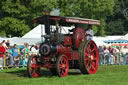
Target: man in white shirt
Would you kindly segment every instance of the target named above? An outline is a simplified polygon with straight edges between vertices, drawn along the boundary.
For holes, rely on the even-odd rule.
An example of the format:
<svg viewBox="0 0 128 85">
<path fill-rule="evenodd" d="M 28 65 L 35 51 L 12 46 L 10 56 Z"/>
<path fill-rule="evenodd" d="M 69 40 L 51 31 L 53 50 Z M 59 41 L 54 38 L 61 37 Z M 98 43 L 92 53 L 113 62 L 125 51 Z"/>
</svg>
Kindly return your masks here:
<svg viewBox="0 0 128 85">
<path fill-rule="evenodd" d="M 92 26 L 90 25 L 88 25 L 88 28 L 85 35 L 86 35 L 86 40 L 92 40 L 93 38 L 93 33 Z"/>
</svg>

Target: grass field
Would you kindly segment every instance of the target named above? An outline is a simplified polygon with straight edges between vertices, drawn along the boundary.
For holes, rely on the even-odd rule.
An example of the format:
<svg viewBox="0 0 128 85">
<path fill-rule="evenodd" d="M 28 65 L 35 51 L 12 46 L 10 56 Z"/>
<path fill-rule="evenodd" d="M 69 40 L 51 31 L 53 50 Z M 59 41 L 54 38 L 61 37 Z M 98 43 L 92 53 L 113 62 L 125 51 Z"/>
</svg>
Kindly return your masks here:
<svg viewBox="0 0 128 85">
<path fill-rule="evenodd" d="M 117 66 L 119 65 L 115 65 L 111 66 L 99 66 L 98 72 L 96 74 L 92 75 L 84 75 L 79 72 L 77 72 L 74 70 L 70 70 L 69 75 L 66 77 L 62 78 L 56 77 L 58 76 L 53 76 L 49 71 L 45 70 L 41 70 L 41 73 L 39 77 L 37 78 L 29 78 L 27 74 L 26 68 L 15 68 L 7 69 L 0 71 L 0 85 L 128 85 L 128 65 L 123 65 Z"/>
</svg>

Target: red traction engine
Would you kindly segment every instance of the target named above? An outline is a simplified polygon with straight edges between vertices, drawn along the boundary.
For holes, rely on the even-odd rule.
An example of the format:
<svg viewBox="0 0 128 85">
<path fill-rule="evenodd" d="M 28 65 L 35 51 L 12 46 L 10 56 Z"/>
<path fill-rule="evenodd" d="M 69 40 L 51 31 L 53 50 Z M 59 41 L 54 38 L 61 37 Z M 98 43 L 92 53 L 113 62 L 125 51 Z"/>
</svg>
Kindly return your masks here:
<svg viewBox="0 0 128 85">
<path fill-rule="evenodd" d="M 39 55 L 35 55 L 31 56 L 30 57 L 28 61 L 27 70 L 30 77 L 36 77 L 38 76 L 40 72 L 40 68 L 45 68 L 50 70 L 53 75 L 58 75 L 59 77 L 63 77 L 67 76 L 69 69 L 80 69 L 81 73 L 86 74 L 93 74 L 97 71 L 99 63 L 99 56 L 97 47 L 94 41 L 90 40 L 86 40 L 85 30 L 81 27 L 78 26 L 78 24 L 87 24 L 96 25 L 100 25 L 100 21 L 98 20 L 86 19 L 82 18 L 66 17 L 56 16 L 52 16 L 47 13 L 45 13 L 44 16 L 34 19 L 34 22 L 37 23 L 44 24 L 45 28 L 45 32 L 46 34 L 42 36 L 45 40 L 44 42 L 40 44 Z M 59 30 L 63 29 L 60 27 L 63 26 L 69 26 L 74 25 L 74 27 L 69 33 L 65 34 L 60 33 Z M 56 30 L 53 31 L 51 25 L 54 25 Z"/>
</svg>

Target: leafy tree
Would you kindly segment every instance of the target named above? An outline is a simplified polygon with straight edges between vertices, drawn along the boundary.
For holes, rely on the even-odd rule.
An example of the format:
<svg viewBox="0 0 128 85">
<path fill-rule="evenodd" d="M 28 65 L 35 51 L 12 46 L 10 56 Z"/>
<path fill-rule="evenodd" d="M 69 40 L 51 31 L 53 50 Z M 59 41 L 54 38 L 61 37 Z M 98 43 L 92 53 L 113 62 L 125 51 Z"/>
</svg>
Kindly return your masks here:
<svg viewBox="0 0 128 85">
<path fill-rule="evenodd" d="M 113 13 L 113 8 L 115 4 L 114 0 L 60 0 L 59 2 L 60 6 L 59 6 L 61 13 L 62 16 L 68 16 L 81 17 L 86 18 L 97 19 L 101 20 L 102 25 L 100 26 L 102 27 L 97 28 L 97 33 L 95 34 L 100 35 L 104 36 L 102 35 L 104 35 L 104 31 L 106 16 L 114 14 Z"/>
<path fill-rule="evenodd" d="M 60 10 L 60 15 L 63 16 L 80 17 L 85 18 L 96 19 L 101 20 L 101 26 L 97 27 L 95 26 L 93 27 L 94 31 L 95 34 L 98 35 L 103 36 L 105 32 L 104 31 L 105 26 L 107 25 L 113 19 L 119 15 L 115 15 L 115 13 L 114 14 L 115 17 L 113 17 L 113 12 L 117 11 L 116 13 L 118 13 L 119 9 L 115 10 L 117 6 L 117 8 L 123 7 L 123 5 L 119 3 L 115 0 L 0 0 L 0 29 L 3 35 L 5 35 L 6 32 L 6 36 L 12 35 L 13 36 L 21 36 L 23 35 L 34 27 L 33 22 L 32 22 L 34 18 L 41 16 L 42 16 L 42 12 L 45 11 L 49 10 L 51 11 L 57 8 L 58 9 Z M 122 21 L 126 23 L 128 21 Z M 106 23 L 106 17 L 107 19 L 107 24 Z M 116 7 L 115 5 L 115 1 L 117 5 L 116 4 Z M 127 2 L 128 2 L 127 0 L 124 1 Z M 115 8 L 114 7 L 114 11 L 113 8 L 114 6 Z M 127 27 L 127 25 L 124 26 Z M 120 1 L 122 0 L 118 0 Z M 123 16 L 122 18 L 124 18 Z"/>
<path fill-rule="evenodd" d="M 105 29 L 106 33 L 104 34 L 109 35 L 122 35 L 128 32 L 127 26 L 128 28 L 127 22 L 128 24 L 128 16 L 127 18 L 124 14 L 124 10 L 127 9 L 128 4 L 128 0 L 115 0 L 115 4 L 114 8 L 113 12 L 114 10 L 114 14 L 110 16 L 108 16 L 106 21 L 107 25 Z"/>
<path fill-rule="evenodd" d="M 32 22 L 34 18 L 41 16 L 43 11 L 48 10 L 53 10 L 57 5 L 56 0 L 0 0 L 0 15 L 2 15 L 2 17 L 0 17 L 0 29 L 1 31 L 5 31 L 7 37 L 8 35 L 17 36 L 23 36 L 23 35 L 34 27 L 33 22 Z"/>
<path fill-rule="evenodd" d="M 117 35 L 124 34 L 124 29 L 123 22 L 120 18 L 119 20 L 112 21 L 107 24 L 106 29 L 106 34 L 109 35 Z"/>
</svg>

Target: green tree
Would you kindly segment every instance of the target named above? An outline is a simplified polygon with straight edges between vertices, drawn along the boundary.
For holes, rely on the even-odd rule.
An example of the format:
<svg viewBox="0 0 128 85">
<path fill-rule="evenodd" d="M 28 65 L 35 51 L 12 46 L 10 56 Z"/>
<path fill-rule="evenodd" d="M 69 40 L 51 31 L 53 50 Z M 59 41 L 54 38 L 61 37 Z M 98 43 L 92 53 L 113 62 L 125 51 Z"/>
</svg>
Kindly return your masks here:
<svg viewBox="0 0 128 85">
<path fill-rule="evenodd" d="M 125 16 L 124 12 L 125 8 L 126 10 L 128 5 L 128 0 L 115 0 L 115 2 L 114 11 L 113 9 L 114 14 L 110 16 L 108 16 L 106 21 L 107 25 L 105 29 L 106 33 L 104 34 L 109 35 L 123 35 L 127 33 L 128 32 L 128 28 L 126 27 L 128 27 L 127 22 L 128 24 L 128 17 Z"/>
<path fill-rule="evenodd" d="M 0 17 L 0 30 L 6 33 L 6 36 L 10 35 L 15 36 L 23 36 L 23 35 L 34 27 L 33 23 L 33 19 L 38 17 L 41 16 L 42 16 L 42 12 L 46 10 L 52 10 L 57 7 L 56 3 L 57 5 L 56 1 L 58 0 L 0 0 L 0 15 L 2 15 L 2 17 Z"/>
<path fill-rule="evenodd" d="M 95 34 L 103 36 L 104 34 L 104 30 L 106 17 L 113 14 L 113 8 L 115 4 L 114 0 L 60 0 L 59 2 L 60 6 L 59 4 L 60 11 L 62 16 L 68 16 L 81 17 L 86 18 L 97 19 L 101 20 L 102 25 L 99 27 L 97 27 L 97 33 Z"/>
<path fill-rule="evenodd" d="M 108 23 L 106 27 L 107 29 L 106 30 L 106 34 L 109 35 L 117 35 L 124 34 L 124 30 L 123 21 L 121 19 L 117 19 L 119 20 L 112 21 Z"/>
</svg>

